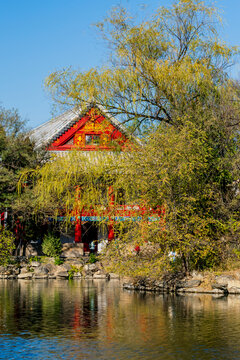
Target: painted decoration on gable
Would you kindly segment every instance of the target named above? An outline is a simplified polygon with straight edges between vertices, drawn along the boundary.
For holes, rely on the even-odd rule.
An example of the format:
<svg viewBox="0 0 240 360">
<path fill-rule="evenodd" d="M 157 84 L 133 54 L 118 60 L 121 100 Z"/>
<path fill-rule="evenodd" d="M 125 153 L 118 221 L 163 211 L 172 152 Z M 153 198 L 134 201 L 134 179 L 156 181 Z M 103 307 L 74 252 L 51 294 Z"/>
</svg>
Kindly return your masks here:
<svg viewBox="0 0 240 360">
<path fill-rule="evenodd" d="M 103 124 L 95 121 L 89 121 L 89 123 L 88 121 L 84 127 L 84 130 L 87 131 L 92 131 L 96 132 L 100 131 L 104 131 L 104 127 Z"/>
<path fill-rule="evenodd" d="M 86 151 L 97 150 L 112 150 L 115 142 L 122 147 L 127 142 L 127 138 L 107 119 L 102 115 L 98 109 L 92 108 L 86 114 L 86 115 L 80 118 L 68 129 L 62 134 L 49 146 L 48 150 L 69 150 L 73 148 Z"/>
<path fill-rule="evenodd" d="M 78 146 L 82 147 L 83 145 L 84 147 L 84 138 L 82 134 L 77 134 L 76 133 L 75 138 L 73 142 L 74 143 Z"/>
</svg>

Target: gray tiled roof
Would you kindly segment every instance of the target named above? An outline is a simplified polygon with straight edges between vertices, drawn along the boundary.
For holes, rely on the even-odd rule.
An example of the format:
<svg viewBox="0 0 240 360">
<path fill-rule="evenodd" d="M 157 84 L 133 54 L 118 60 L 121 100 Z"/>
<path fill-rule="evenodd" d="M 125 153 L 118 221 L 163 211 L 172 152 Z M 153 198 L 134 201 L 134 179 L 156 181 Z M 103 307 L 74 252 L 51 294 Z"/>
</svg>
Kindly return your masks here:
<svg viewBox="0 0 240 360">
<path fill-rule="evenodd" d="M 89 104 L 88 108 L 83 111 L 79 108 L 73 108 L 63 113 L 63 114 L 52 119 L 39 126 L 31 131 L 30 136 L 34 141 L 36 148 L 49 144 L 54 141 L 65 132 L 70 128 L 78 121 L 80 117 L 84 116 L 85 112 L 92 106 Z M 105 109 L 100 105 L 94 105 L 94 106 L 99 108 L 103 115 L 107 117 L 111 123 L 123 133 L 127 135 L 127 132 L 124 126 L 115 118 L 108 113 L 106 109 Z"/>
<path fill-rule="evenodd" d="M 53 141 L 62 134 L 69 128 L 78 120 L 81 115 L 81 110 L 73 109 L 71 109 L 56 117 L 44 123 L 31 131 L 30 137 L 35 141 L 36 148 L 46 145 Z"/>
</svg>

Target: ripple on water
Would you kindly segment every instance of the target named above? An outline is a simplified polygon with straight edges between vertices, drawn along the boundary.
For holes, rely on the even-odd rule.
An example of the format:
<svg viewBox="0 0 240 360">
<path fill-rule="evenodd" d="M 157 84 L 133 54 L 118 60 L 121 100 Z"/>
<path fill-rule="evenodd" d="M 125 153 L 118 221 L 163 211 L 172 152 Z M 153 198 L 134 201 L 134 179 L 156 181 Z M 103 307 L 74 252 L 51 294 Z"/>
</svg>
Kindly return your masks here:
<svg viewBox="0 0 240 360">
<path fill-rule="evenodd" d="M 214 359 L 240 359 L 240 316 L 239 312 L 240 298 L 232 297 L 215 299 L 210 295 L 176 296 L 170 295 L 141 294 L 122 291 L 118 282 L 85 281 L 81 282 L 54 281 L 38 282 L 17 282 L 0 282 L 0 359 L 105 359 L 112 360 L 131 359 L 135 360 L 144 359 L 199 359 L 203 360 Z"/>
</svg>

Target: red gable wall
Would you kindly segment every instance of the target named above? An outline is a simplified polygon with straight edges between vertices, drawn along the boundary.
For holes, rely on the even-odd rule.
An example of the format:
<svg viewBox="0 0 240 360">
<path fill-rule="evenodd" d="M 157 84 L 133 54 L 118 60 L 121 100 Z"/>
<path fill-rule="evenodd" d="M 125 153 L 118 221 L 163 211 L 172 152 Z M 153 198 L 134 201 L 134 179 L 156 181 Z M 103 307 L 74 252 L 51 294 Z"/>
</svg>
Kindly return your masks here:
<svg viewBox="0 0 240 360">
<path fill-rule="evenodd" d="M 76 148 L 80 150 L 89 151 L 98 149 L 107 150 L 111 150 L 114 146 L 119 145 L 122 147 L 127 144 L 127 138 L 107 119 L 100 113 L 98 109 L 93 108 L 88 111 L 86 115 L 81 118 L 69 129 L 65 133 L 60 136 L 49 146 L 48 150 L 62 150 L 69 150 L 73 148 Z"/>
</svg>

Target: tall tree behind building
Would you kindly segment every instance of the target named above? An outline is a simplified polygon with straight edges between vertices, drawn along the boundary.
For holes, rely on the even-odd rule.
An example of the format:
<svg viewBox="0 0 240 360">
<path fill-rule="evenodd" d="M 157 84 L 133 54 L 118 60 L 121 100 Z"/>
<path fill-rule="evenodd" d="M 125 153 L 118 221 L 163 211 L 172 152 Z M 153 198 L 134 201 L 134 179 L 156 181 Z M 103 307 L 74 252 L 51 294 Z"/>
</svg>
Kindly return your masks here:
<svg viewBox="0 0 240 360">
<path fill-rule="evenodd" d="M 111 49 L 111 62 L 99 69 L 92 69 L 86 72 L 76 72 L 71 70 L 55 72 L 48 77 L 46 83 L 55 100 L 60 103 L 83 106 L 92 98 L 107 109 L 114 115 L 123 116 L 132 130 L 136 130 L 140 135 L 147 134 L 145 147 L 132 152 L 132 156 L 121 162 L 121 171 L 114 171 L 113 185 L 123 188 L 126 201 L 142 202 L 153 208 L 161 204 L 165 209 L 166 228 L 160 232 L 160 227 L 154 223 L 146 227 L 145 231 L 136 223 L 124 230 L 122 235 L 125 242 L 129 239 L 136 241 L 150 240 L 159 244 L 159 252 L 161 259 L 173 249 L 177 252 L 186 271 L 194 267 L 202 268 L 206 266 L 211 266 L 225 259 L 231 251 L 231 247 L 239 247 L 239 165 L 239 125 L 240 107 L 238 85 L 228 77 L 227 68 L 231 65 L 238 50 L 234 47 L 228 47 L 218 36 L 219 17 L 216 9 L 199 0 L 180 0 L 168 8 L 161 7 L 148 22 L 135 23 L 123 8 L 114 8 L 112 14 L 98 25 Z M 60 183 L 66 183 L 67 176 Z M 48 182 L 49 192 L 52 186 Z"/>
<path fill-rule="evenodd" d="M 14 211 L 19 215 L 21 212 L 21 207 L 16 208 L 16 203 L 18 200 L 18 196 L 17 187 L 20 174 L 23 169 L 28 168 L 35 168 L 40 164 L 41 154 L 34 151 L 34 144 L 30 139 L 26 126 L 26 122 L 22 120 L 17 110 L 13 109 L 11 110 L 7 110 L 3 108 L 0 108 L 0 210 L 1 212 L 8 208 L 8 214 L 13 214 Z M 27 210 L 25 207 L 22 213 L 22 216 Z"/>
</svg>

